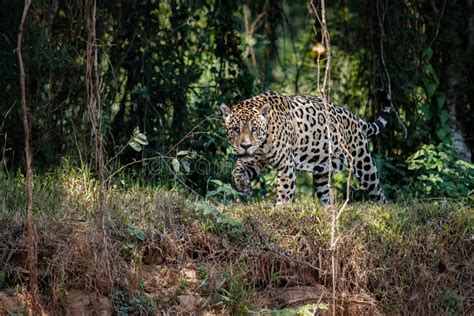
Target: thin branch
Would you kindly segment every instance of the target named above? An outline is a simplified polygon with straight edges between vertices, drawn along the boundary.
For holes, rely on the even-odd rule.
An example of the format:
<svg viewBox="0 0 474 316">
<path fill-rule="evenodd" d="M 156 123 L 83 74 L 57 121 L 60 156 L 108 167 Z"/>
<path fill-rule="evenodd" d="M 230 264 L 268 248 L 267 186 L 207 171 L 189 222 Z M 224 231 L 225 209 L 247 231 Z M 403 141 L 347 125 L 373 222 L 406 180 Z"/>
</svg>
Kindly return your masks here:
<svg viewBox="0 0 474 316">
<path fill-rule="evenodd" d="M 429 49 L 434 43 L 437 38 L 439 31 L 441 19 L 443 17 L 445 10 L 447 2 L 447 0 L 444 0 L 441 11 L 438 18 L 436 25 L 436 28 L 433 37 L 428 46 Z"/>
<path fill-rule="evenodd" d="M 31 299 L 31 310 L 34 315 L 42 314 L 42 310 L 37 281 L 37 261 L 38 239 L 33 210 L 33 172 L 32 161 L 31 138 L 31 109 L 26 99 L 25 78 L 25 73 L 22 55 L 22 47 L 23 33 L 25 24 L 31 3 L 31 0 L 25 0 L 25 3 L 20 24 L 18 29 L 17 48 L 17 52 L 19 67 L 19 77 L 21 100 L 22 116 L 22 120 L 24 131 L 25 153 L 26 159 L 26 200 L 27 222 L 27 257 L 29 276 L 29 292 Z"/>
<path fill-rule="evenodd" d="M 247 40 L 251 40 L 257 28 L 261 23 L 267 12 L 263 12 L 258 15 L 252 23 L 250 23 L 251 14 L 249 6 L 246 0 L 243 5 L 243 17 L 246 36 Z M 253 67 L 257 66 L 256 54 L 252 43 L 248 42 L 248 46 L 244 55 L 250 54 L 251 59 Z"/>
<path fill-rule="evenodd" d="M 96 0 L 85 0 L 85 11 L 87 19 L 88 35 L 86 50 L 87 55 L 86 64 L 86 90 L 88 110 L 92 127 L 92 133 L 94 137 L 96 157 L 96 164 L 98 168 L 99 176 L 99 193 L 98 200 L 100 224 L 102 233 L 104 252 L 103 251 L 106 269 L 110 283 L 113 284 L 113 279 L 110 265 L 109 254 L 109 245 L 106 224 L 107 213 L 104 206 L 106 200 L 105 191 L 105 172 L 104 151 L 102 131 L 102 112 L 100 94 L 101 79 L 100 78 L 98 56 L 98 49 L 96 33 L 96 21 L 97 5 Z"/>
<path fill-rule="evenodd" d="M 331 212 L 331 229 L 330 233 L 332 285 L 332 311 L 333 315 L 336 315 L 336 292 L 337 280 L 336 257 L 336 248 L 335 246 L 337 241 L 336 236 L 338 225 L 336 209 L 334 203 L 334 198 L 332 190 L 332 177 L 333 169 L 332 165 L 333 149 L 333 145 L 332 141 L 333 137 L 331 127 L 336 127 L 335 129 L 336 133 L 340 133 L 336 126 L 332 126 L 331 117 L 329 108 L 330 96 L 330 73 L 331 61 L 330 38 L 329 33 L 327 28 L 325 0 L 321 0 L 320 5 L 321 15 L 319 15 L 313 1 L 310 2 L 313 12 L 320 24 L 322 38 L 321 43 L 325 49 L 327 56 L 323 81 L 321 89 L 319 84 L 320 78 L 320 57 L 318 54 L 317 67 L 317 71 L 318 89 L 321 93 L 324 107 L 325 119 L 325 127 L 327 135 L 328 149 L 328 177 L 329 199 L 329 208 Z M 317 36 L 315 25 L 313 27 Z M 339 134 L 335 136 L 339 138 Z"/>
</svg>

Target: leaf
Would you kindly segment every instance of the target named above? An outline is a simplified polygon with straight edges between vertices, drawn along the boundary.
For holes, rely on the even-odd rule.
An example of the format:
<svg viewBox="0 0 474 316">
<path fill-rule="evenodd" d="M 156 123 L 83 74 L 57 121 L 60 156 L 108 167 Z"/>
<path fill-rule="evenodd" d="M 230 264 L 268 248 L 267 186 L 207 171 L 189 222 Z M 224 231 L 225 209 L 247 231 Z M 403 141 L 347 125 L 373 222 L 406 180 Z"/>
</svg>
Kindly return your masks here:
<svg viewBox="0 0 474 316">
<path fill-rule="evenodd" d="M 443 106 L 446 100 L 446 94 L 442 92 L 439 92 L 437 95 L 436 99 L 437 101 L 438 109 L 441 109 Z"/>
<path fill-rule="evenodd" d="M 218 193 L 220 193 L 215 190 L 211 190 L 213 191 L 208 191 L 206 195 L 208 196 L 206 197 L 211 197 L 218 194 Z"/>
<path fill-rule="evenodd" d="M 177 154 L 177 156 L 185 156 L 190 152 L 187 150 L 181 150 L 183 151 L 179 151 Z"/>
<path fill-rule="evenodd" d="M 217 212 L 217 209 L 203 201 L 199 201 L 195 203 L 197 209 L 201 211 L 203 215 L 205 215 L 212 214 Z"/>
<path fill-rule="evenodd" d="M 431 119 L 432 115 L 432 112 L 429 104 L 424 103 L 424 104 L 421 105 L 421 109 L 423 114 L 425 115 L 428 120 Z"/>
<path fill-rule="evenodd" d="M 175 172 L 179 172 L 180 168 L 180 164 L 178 160 L 179 159 L 174 158 L 172 161 L 172 166 Z"/>
<path fill-rule="evenodd" d="M 444 141 L 448 133 L 446 130 L 447 129 L 442 128 L 444 129 L 438 129 L 436 132 L 436 133 L 438 137 L 441 141 Z"/>
<path fill-rule="evenodd" d="M 142 133 L 138 133 L 134 135 L 134 141 L 135 141 L 141 144 L 142 145 L 148 145 L 148 141 L 146 135 Z"/>
<path fill-rule="evenodd" d="M 427 97 L 430 98 L 434 95 L 434 91 L 435 92 L 437 88 L 437 84 L 433 83 L 429 83 L 425 86 Z"/>
<path fill-rule="evenodd" d="M 432 57 L 433 53 L 433 51 L 431 47 L 430 46 L 426 51 L 426 55 L 429 61 Z"/>
<path fill-rule="evenodd" d="M 428 72 L 431 74 L 432 78 L 436 83 L 437 84 L 439 84 L 439 78 L 436 72 L 431 64 L 428 64 L 427 67 Z"/>
<path fill-rule="evenodd" d="M 143 148 L 143 146 L 148 145 L 148 141 L 146 135 L 140 132 L 138 127 L 136 127 L 133 132 L 133 135 L 128 145 L 130 145 L 134 150 L 138 152 L 142 150 Z"/>
<path fill-rule="evenodd" d="M 448 112 L 446 110 L 442 110 L 439 115 L 440 119 L 441 125 L 445 126 L 447 122 L 448 118 Z"/>
<path fill-rule="evenodd" d="M 145 233 L 141 230 L 137 228 L 136 228 L 132 231 L 132 235 L 142 241 L 146 240 L 145 239 Z"/>
<path fill-rule="evenodd" d="M 146 240 L 145 239 L 145 234 L 142 230 L 138 228 L 133 225 L 130 225 L 129 228 L 129 232 L 131 236 L 136 238 L 142 241 Z"/>
<path fill-rule="evenodd" d="M 223 186 L 223 182 L 219 180 L 215 179 L 213 179 L 209 181 L 217 185 L 218 186 Z"/>
<path fill-rule="evenodd" d="M 190 164 L 189 160 L 184 159 L 184 160 L 181 161 L 181 164 L 185 173 L 189 173 L 190 171 Z"/>
<path fill-rule="evenodd" d="M 133 140 L 129 143 L 130 148 L 131 146 L 135 151 L 140 152 L 142 150 L 142 146 L 138 143 Z"/>
</svg>

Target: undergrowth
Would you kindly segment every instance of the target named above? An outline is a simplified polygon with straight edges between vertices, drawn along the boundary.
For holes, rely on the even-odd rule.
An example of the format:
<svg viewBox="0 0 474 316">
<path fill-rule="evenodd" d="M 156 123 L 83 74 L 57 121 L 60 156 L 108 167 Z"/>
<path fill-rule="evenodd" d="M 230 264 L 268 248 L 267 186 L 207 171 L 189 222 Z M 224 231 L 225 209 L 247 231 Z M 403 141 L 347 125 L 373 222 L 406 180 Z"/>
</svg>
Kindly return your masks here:
<svg viewBox="0 0 474 316">
<path fill-rule="evenodd" d="M 107 191 L 107 245 L 104 245 L 96 214 L 97 183 L 86 170 L 66 169 L 35 178 L 34 202 L 39 232 L 39 274 L 42 297 L 48 309 L 61 315 L 67 308 L 67 296 L 70 291 L 77 290 L 106 297 L 117 314 L 150 314 L 156 311 L 179 312 L 211 311 L 238 314 L 257 312 L 272 314 L 294 314 L 331 308 L 331 273 L 329 243 L 330 213 L 309 198 L 302 198 L 291 206 L 276 208 L 269 202 L 248 203 L 218 202 L 190 196 L 183 191 L 112 183 Z M 468 201 L 434 199 L 400 201 L 383 205 L 364 203 L 352 203 L 342 216 L 336 257 L 338 274 L 337 293 L 338 308 L 350 313 L 391 314 L 467 314 L 474 307 L 473 268 L 472 262 L 474 227 L 474 212 Z M 0 287 L 19 291 L 26 285 L 28 276 L 25 269 L 25 226 L 23 178 L 0 175 Z"/>
</svg>

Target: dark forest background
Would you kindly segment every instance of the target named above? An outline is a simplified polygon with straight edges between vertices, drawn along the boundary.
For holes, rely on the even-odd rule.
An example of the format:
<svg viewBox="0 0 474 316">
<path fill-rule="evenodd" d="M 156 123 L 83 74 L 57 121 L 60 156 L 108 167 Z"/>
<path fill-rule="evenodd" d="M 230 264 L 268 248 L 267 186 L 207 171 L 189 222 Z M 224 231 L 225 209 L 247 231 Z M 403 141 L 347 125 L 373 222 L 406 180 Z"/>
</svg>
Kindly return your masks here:
<svg viewBox="0 0 474 316">
<path fill-rule="evenodd" d="M 278 0 L 246 1 L 220 0 L 185 1 L 173 0 L 125 1 L 98 1 L 97 20 L 104 146 L 107 177 L 114 175 L 117 185 L 127 185 L 130 181 L 162 186 L 179 185 L 203 195 L 215 184 L 230 183 L 230 172 L 234 158 L 226 140 L 218 108 L 221 102 L 233 104 L 269 89 L 286 94 L 317 94 L 317 62 L 324 71 L 326 53 L 321 45 L 320 27 L 307 3 Z M 344 105 L 367 120 L 372 120 L 380 108 L 372 96 L 380 89 L 388 89 L 387 75 L 381 62 L 383 56 L 391 82 L 392 97 L 400 118 L 393 117 L 386 130 L 372 144 L 385 189 L 391 199 L 406 196 L 425 196 L 472 197 L 474 168 L 470 161 L 474 145 L 473 84 L 474 14 L 472 1 L 431 0 L 427 1 L 340 0 L 328 2 L 327 16 L 331 42 L 331 96 L 335 103 Z M 25 29 L 23 55 L 26 69 L 27 97 L 32 113 L 32 140 L 35 173 L 48 172 L 64 164 L 77 168 L 94 168 L 95 154 L 87 105 L 85 83 L 87 25 L 83 1 L 34 0 Z M 11 175 L 21 171 L 24 164 L 23 133 L 19 98 L 18 63 L 15 51 L 17 31 L 23 8 L 23 1 L 1 1 L 0 22 L 0 174 Z M 271 189 L 274 178 L 271 173 L 257 180 L 256 193 L 265 197 Z M 302 191 L 309 190 L 309 179 L 302 178 Z"/>
<path fill-rule="evenodd" d="M 472 0 L 341 0 L 327 1 L 245 0 L 139 0 L 117 1 L 91 0 L 0 0 L 0 314 L 40 314 L 43 307 L 50 315 L 108 314 L 133 315 L 211 313 L 239 315 L 254 314 L 364 314 L 467 315 L 474 310 L 472 247 L 474 233 L 473 94 L 474 9 Z M 276 174 L 269 169 L 254 180 L 252 202 L 240 203 L 241 194 L 232 185 L 231 172 L 236 159 L 227 141 L 219 107 L 222 102 L 231 105 L 270 89 L 285 94 L 325 95 L 371 122 L 382 107 L 374 97 L 380 89 L 391 92 L 395 110 L 384 133 L 372 139 L 370 145 L 389 204 L 358 203 L 366 197 L 346 170 L 332 177 L 337 200 L 326 209 L 313 200 L 311 174 L 299 175 L 295 204 L 275 208 L 272 199 Z M 322 75 L 330 71 L 329 89 L 321 90 Z"/>
</svg>

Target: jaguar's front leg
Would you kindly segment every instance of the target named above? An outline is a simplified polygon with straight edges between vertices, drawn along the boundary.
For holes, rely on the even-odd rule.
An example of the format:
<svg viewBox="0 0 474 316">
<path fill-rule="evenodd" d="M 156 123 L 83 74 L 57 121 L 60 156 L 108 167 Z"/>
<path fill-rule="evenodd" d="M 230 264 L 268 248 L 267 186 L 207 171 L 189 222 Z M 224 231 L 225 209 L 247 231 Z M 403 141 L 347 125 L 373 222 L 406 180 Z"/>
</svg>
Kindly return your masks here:
<svg viewBox="0 0 474 316">
<path fill-rule="evenodd" d="M 233 180 L 237 187 L 242 192 L 245 199 L 250 199 L 251 195 L 251 188 L 250 184 L 251 180 L 255 178 L 260 172 L 263 167 L 263 163 L 257 160 L 253 161 L 238 159 L 236 163 L 235 167 L 232 173 Z"/>
<path fill-rule="evenodd" d="M 277 170 L 277 198 L 276 205 L 282 205 L 286 203 L 291 203 L 294 195 L 295 189 L 296 175 L 294 163 L 292 160 L 287 163 L 281 166 Z"/>
</svg>

